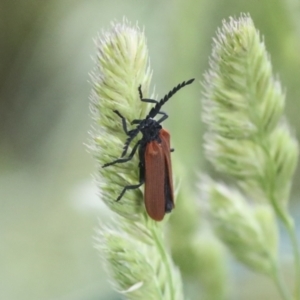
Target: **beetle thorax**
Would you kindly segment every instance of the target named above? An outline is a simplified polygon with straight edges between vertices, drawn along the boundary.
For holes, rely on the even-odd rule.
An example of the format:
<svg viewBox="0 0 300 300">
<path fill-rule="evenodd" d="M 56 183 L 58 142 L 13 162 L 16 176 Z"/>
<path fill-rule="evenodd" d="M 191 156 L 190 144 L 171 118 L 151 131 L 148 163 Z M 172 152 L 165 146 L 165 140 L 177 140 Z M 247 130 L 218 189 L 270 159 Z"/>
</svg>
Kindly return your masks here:
<svg viewBox="0 0 300 300">
<path fill-rule="evenodd" d="M 162 128 L 162 126 L 155 120 L 151 118 L 144 120 L 141 125 L 141 132 L 143 135 L 143 139 L 147 140 L 148 142 L 154 140 L 158 140 L 159 138 L 159 132 Z"/>
</svg>

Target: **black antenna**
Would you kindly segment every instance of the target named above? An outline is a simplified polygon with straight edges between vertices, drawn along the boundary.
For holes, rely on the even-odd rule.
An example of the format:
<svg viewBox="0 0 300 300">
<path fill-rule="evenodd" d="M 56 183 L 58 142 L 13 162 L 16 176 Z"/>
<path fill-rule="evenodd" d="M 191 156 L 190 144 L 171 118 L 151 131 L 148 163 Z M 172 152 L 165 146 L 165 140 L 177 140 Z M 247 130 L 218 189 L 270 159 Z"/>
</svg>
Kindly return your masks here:
<svg viewBox="0 0 300 300">
<path fill-rule="evenodd" d="M 194 80 L 194 78 L 187 81 L 183 81 L 183 82 L 179 84 L 175 87 L 158 102 L 150 111 L 147 117 L 145 118 L 154 118 L 158 113 L 163 105 L 177 92 L 182 88 L 187 85 L 191 84 Z"/>
</svg>

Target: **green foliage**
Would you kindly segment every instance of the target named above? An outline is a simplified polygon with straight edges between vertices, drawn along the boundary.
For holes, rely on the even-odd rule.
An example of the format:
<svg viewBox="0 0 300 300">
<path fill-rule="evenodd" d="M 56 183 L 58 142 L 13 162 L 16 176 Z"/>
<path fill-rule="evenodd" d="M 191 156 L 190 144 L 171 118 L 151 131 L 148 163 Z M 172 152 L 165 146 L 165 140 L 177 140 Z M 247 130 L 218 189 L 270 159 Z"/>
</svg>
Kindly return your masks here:
<svg viewBox="0 0 300 300">
<path fill-rule="evenodd" d="M 230 18 L 229 22 L 225 20 L 214 41 L 213 52 L 210 62 L 210 69 L 206 74 L 204 86 L 205 90 L 205 98 L 203 102 L 203 119 L 207 126 L 207 131 L 205 135 L 205 144 L 206 156 L 217 170 L 232 177 L 240 188 L 243 193 L 207 179 L 202 181 L 202 191 L 208 202 L 208 213 L 216 235 L 226 244 L 231 251 L 241 262 L 257 271 L 265 273 L 275 281 L 283 299 L 292 299 L 287 290 L 281 278 L 278 268 L 279 264 L 277 256 L 278 236 L 274 215 L 278 217 L 284 224 L 290 236 L 294 251 L 296 276 L 295 282 L 295 300 L 300 298 L 299 282 L 300 278 L 299 250 L 297 244 L 294 225 L 287 209 L 292 177 L 296 168 L 299 151 L 297 142 L 290 130 L 283 114 L 285 102 L 285 96 L 278 80 L 274 78 L 271 62 L 264 44 L 249 15 L 243 15 L 238 19 Z"/>
<path fill-rule="evenodd" d="M 269 206 L 260 206 L 252 208 L 246 201 L 242 194 L 235 190 L 229 188 L 222 184 L 206 180 L 203 184 L 203 190 L 205 195 L 208 199 L 209 211 L 210 220 L 216 234 L 229 248 L 236 258 L 249 267 L 256 271 L 270 275 L 273 270 L 273 263 L 277 258 L 277 230 L 275 220 L 273 216 L 273 212 Z"/>
</svg>

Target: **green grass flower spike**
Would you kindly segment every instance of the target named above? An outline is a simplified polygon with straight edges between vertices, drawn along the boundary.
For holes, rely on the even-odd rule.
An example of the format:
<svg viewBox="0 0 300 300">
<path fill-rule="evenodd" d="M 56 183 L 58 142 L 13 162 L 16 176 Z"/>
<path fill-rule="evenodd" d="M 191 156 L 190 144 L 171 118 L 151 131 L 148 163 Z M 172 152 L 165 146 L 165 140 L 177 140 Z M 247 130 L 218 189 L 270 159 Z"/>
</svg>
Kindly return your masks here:
<svg viewBox="0 0 300 300">
<path fill-rule="evenodd" d="M 136 27 L 131 27 L 126 22 L 123 24 L 112 24 L 112 30 L 104 33 L 102 37 L 98 37 L 95 42 L 97 47 L 96 68 L 92 74 L 93 88 L 91 96 L 93 117 L 94 117 L 96 127 L 93 134 L 94 143 L 93 152 L 99 163 L 99 184 L 103 201 L 114 211 L 121 215 L 134 219 L 138 219 L 142 211 L 141 192 L 137 191 L 125 194 L 121 202 L 117 203 L 116 200 L 123 186 L 137 182 L 138 176 L 138 168 L 136 168 L 138 161 L 137 157 L 125 164 L 119 164 L 111 168 L 100 168 L 104 164 L 112 161 L 116 158 L 120 156 L 126 136 L 122 128 L 122 124 L 120 119 L 112 110 L 119 110 L 129 122 L 137 118 L 143 118 L 146 114 L 147 105 L 143 104 L 139 99 L 138 90 L 138 86 L 141 85 L 143 92 L 147 95 L 151 78 L 151 74 L 148 59 L 148 53 L 144 34 Z"/>
<path fill-rule="evenodd" d="M 293 219 L 287 209 L 292 179 L 297 163 L 299 152 L 298 144 L 284 117 L 285 96 L 279 81 L 273 74 L 271 61 L 264 44 L 249 15 L 242 15 L 239 19 L 232 18 L 224 22 L 213 43 L 213 51 L 210 61 L 210 69 L 206 74 L 204 83 L 203 120 L 206 124 L 205 145 L 206 156 L 216 170 L 230 176 L 239 187 L 239 191 L 209 180 L 203 180 L 201 187 L 204 195 L 208 202 L 208 213 L 215 232 L 237 258 L 245 264 L 255 270 L 269 275 L 276 283 L 283 299 L 296 299 L 300 299 L 300 259 Z M 277 245 L 278 232 L 274 216 L 281 220 L 288 232 L 294 252 L 296 277 L 295 282 L 294 298 L 288 292 L 278 270 Z"/>
<path fill-rule="evenodd" d="M 91 134 L 92 142 L 90 148 L 98 164 L 98 184 L 102 199 L 110 209 L 116 213 L 115 229 L 108 228 L 101 225 L 97 246 L 100 250 L 106 266 L 109 271 L 116 290 L 124 295 L 128 299 L 179 300 L 183 299 L 182 288 L 180 273 L 174 265 L 164 244 L 163 233 L 163 226 L 165 221 L 158 223 L 154 221 L 146 214 L 141 189 L 126 192 L 120 201 L 115 202 L 124 186 L 139 183 L 138 155 L 128 162 L 104 168 L 102 166 L 120 157 L 127 136 L 124 132 L 121 120 L 113 111 L 118 110 L 126 119 L 129 125 L 133 119 L 144 119 L 149 109 L 148 105 L 139 100 L 138 88 L 141 84 L 143 95 L 148 98 L 152 97 L 149 93 L 151 74 L 145 36 L 143 31 L 125 20 L 121 23 L 113 23 L 111 28 L 96 39 L 97 54 L 95 69 L 92 74 L 93 89 L 91 94 L 92 110 L 94 121 L 94 127 Z M 128 153 L 132 152 L 130 147 Z"/>
</svg>

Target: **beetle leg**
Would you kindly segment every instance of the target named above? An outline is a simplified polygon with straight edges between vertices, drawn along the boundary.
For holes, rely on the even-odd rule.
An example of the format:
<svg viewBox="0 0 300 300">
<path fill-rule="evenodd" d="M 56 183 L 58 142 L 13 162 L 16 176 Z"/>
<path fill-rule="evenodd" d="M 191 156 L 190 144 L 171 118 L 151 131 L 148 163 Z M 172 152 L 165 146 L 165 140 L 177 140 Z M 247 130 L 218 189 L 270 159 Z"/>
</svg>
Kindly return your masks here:
<svg viewBox="0 0 300 300">
<path fill-rule="evenodd" d="M 164 112 L 160 111 L 156 114 L 164 115 L 156 122 L 161 123 L 168 118 L 168 115 Z"/>
<path fill-rule="evenodd" d="M 124 158 L 121 158 L 109 163 L 104 164 L 102 167 L 103 168 L 104 168 L 108 166 L 113 165 L 117 163 L 124 163 L 131 160 L 133 157 L 137 149 L 140 144 L 140 142 L 139 140 L 133 148 L 131 152 L 128 157 Z"/>
<path fill-rule="evenodd" d="M 141 89 L 141 84 L 138 88 L 140 100 L 143 102 L 149 103 L 153 103 L 157 104 L 158 102 L 157 100 L 144 98 L 143 97 Z"/>
<path fill-rule="evenodd" d="M 118 202 L 123 196 L 126 191 L 129 190 L 135 189 L 139 188 L 143 183 L 144 185 L 144 181 L 142 181 L 138 184 L 134 185 L 129 185 L 124 187 L 122 191 L 118 197 L 116 201 Z"/>
<path fill-rule="evenodd" d="M 118 110 L 114 110 L 113 112 L 118 115 L 121 119 L 122 121 L 122 125 L 123 129 L 126 134 L 126 135 L 130 135 L 129 134 L 127 127 L 126 119 L 121 114 Z"/>
</svg>

